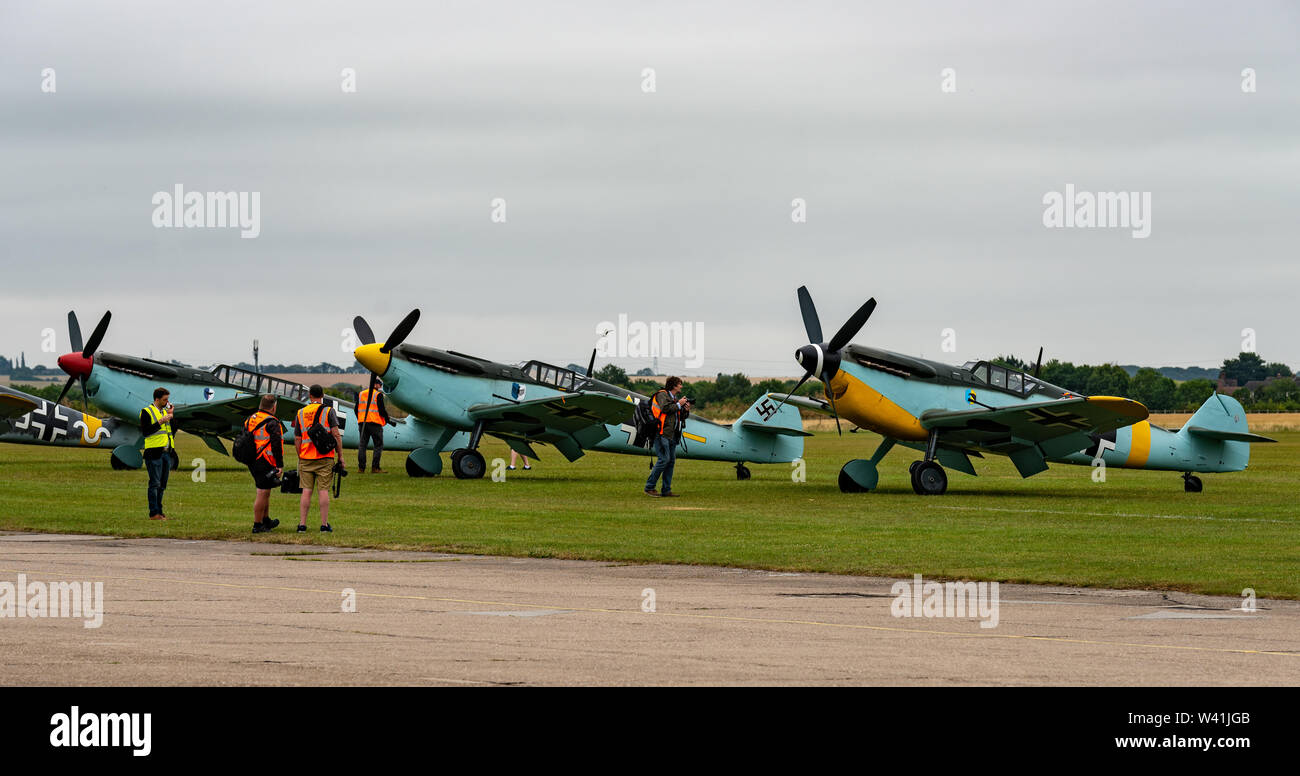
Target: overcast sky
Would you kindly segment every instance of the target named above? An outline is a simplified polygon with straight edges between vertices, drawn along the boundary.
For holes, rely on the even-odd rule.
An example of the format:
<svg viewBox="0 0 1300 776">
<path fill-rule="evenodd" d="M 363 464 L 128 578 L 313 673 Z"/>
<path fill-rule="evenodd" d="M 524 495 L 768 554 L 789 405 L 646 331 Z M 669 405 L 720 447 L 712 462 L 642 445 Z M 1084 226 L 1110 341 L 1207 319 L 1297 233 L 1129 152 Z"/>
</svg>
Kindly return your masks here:
<svg viewBox="0 0 1300 776">
<path fill-rule="evenodd" d="M 0 6 L 0 354 L 53 364 L 40 350 L 42 328 L 55 328 L 66 351 L 65 312 L 76 308 L 86 337 L 105 308 L 115 313 L 104 350 L 200 363 L 251 360 L 250 341 L 260 338 L 262 362 L 353 362 L 339 335 L 361 313 L 381 337 L 412 307 L 424 313 L 409 341 L 510 361 L 532 358 L 585 363 L 601 320 L 703 322 L 705 363 L 694 373 L 797 374 L 792 351 L 806 342 L 794 290 L 809 285 L 827 337 L 869 296 L 880 304 L 856 342 L 958 363 L 1008 352 L 1090 362 L 1212 366 L 1241 349 L 1243 328 L 1255 329 L 1260 355 L 1300 367 L 1296 320 L 1300 262 L 1300 13 L 1297 3 L 540 3 L 127 3 L 89 6 L 11 1 Z M 261 236 L 242 240 L 237 229 L 155 229 L 151 197 L 180 183 L 189 191 L 260 192 Z M 1079 190 L 1151 192 L 1151 236 L 1134 240 L 1129 229 L 1046 229 L 1043 196 L 1070 183 Z M 956 330 L 956 353 L 940 352 L 942 329 Z M 807 223 L 792 222 L 792 199 L 807 201 Z M 506 223 L 491 222 L 493 198 L 506 200 Z M 341 89 L 341 69 L 356 69 L 356 93 Z M 57 92 L 42 92 L 42 69 L 54 68 Z M 1242 92 L 1243 68 L 1255 69 L 1257 92 Z M 956 70 L 956 92 L 941 91 L 943 68 Z M 643 69 L 654 68 L 655 92 L 643 92 Z"/>
</svg>

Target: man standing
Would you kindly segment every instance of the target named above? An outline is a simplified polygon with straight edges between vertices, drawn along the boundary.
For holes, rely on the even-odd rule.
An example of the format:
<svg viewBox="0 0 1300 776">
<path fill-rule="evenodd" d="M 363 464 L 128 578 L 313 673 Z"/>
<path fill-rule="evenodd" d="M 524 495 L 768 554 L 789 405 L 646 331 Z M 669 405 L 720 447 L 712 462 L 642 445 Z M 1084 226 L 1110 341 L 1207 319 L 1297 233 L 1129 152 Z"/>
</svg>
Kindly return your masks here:
<svg viewBox="0 0 1300 776">
<path fill-rule="evenodd" d="M 666 379 L 664 389 L 658 390 L 651 399 L 651 411 L 657 422 L 657 433 L 652 444 L 652 450 L 657 458 L 645 485 L 645 493 L 650 496 L 673 497 L 677 495 L 671 491 L 677 446 L 680 439 L 681 427 L 689 413 L 689 403 L 687 398 L 681 396 L 682 380 L 674 375 Z M 655 485 L 662 474 L 663 491 L 656 491 Z"/>
<path fill-rule="evenodd" d="M 333 532 L 328 518 L 329 504 L 329 488 L 333 481 L 335 466 L 342 472 L 344 466 L 338 456 L 343 447 L 335 412 L 332 408 L 323 404 L 323 389 L 319 384 L 309 387 L 309 404 L 298 412 L 293 423 L 299 463 L 299 479 L 302 490 L 300 501 L 300 523 L 296 531 L 305 533 L 312 492 L 319 491 L 318 501 L 321 517 L 320 532 Z M 334 443 L 323 451 L 311 437 L 311 427 L 317 423 L 326 430 Z"/>
<path fill-rule="evenodd" d="M 253 533 L 267 532 L 278 526 L 280 521 L 269 519 L 269 502 L 271 490 L 278 488 L 284 465 L 283 456 L 282 425 L 275 415 L 277 400 L 275 396 L 267 394 L 261 397 L 258 411 L 246 420 L 244 427 L 253 437 L 255 448 L 255 457 L 248 467 L 255 483 L 254 520 Z"/>
<path fill-rule="evenodd" d="M 140 431 L 144 439 L 143 457 L 149 480 L 147 494 L 150 520 L 166 520 L 162 502 L 169 476 L 174 439 L 170 423 L 174 415 L 172 406 L 169 401 L 169 390 L 159 387 L 154 390 L 152 403 L 142 409 L 139 420 Z"/>
<path fill-rule="evenodd" d="M 366 453 L 368 442 L 373 442 L 374 449 L 372 474 L 382 474 L 386 472 L 380 468 L 380 461 L 383 450 L 384 427 L 390 422 L 382 390 L 377 381 L 359 394 L 356 412 L 359 440 L 358 451 L 359 473 L 366 473 Z"/>
</svg>

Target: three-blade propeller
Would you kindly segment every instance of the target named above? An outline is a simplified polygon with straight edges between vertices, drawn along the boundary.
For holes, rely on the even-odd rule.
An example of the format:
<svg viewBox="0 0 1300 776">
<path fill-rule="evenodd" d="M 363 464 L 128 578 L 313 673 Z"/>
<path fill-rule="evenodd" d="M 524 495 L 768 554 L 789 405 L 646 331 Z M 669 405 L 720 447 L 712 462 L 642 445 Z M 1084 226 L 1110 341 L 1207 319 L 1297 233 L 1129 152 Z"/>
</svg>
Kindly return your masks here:
<svg viewBox="0 0 1300 776">
<path fill-rule="evenodd" d="M 72 353 L 68 355 L 79 354 L 81 359 L 88 360 L 93 356 L 104 338 L 111 319 L 111 311 L 106 311 L 92 332 L 89 340 L 83 343 L 80 327 L 75 311 L 69 311 L 68 316 L 68 330 Z M 83 396 L 83 410 L 88 413 L 88 401 L 86 395 L 86 372 L 84 368 L 71 373 L 55 404 L 60 404 L 74 384 L 79 382 Z"/>
<path fill-rule="evenodd" d="M 826 386 L 826 393 L 836 420 L 837 432 L 842 434 L 833 392 L 830 387 L 830 380 L 838 370 L 843 348 L 860 332 L 876 307 L 876 301 L 873 297 L 865 303 L 842 325 L 829 342 L 824 342 L 820 320 L 810 294 L 805 286 L 801 286 L 797 292 L 800 309 L 809 343 L 796 351 L 795 360 L 804 368 L 805 373 L 792 390 L 782 401 L 777 410 L 815 374 Z"/>
<path fill-rule="evenodd" d="M 421 311 L 417 308 L 408 313 L 392 331 L 379 349 L 381 353 L 387 354 L 400 345 L 407 338 L 418 322 Z M 373 344 L 377 341 L 370 326 L 362 316 L 355 316 L 353 323 L 353 329 L 359 340 L 364 344 Z M 374 389 L 379 376 L 372 371 L 370 375 L 370 390 Z"/>
</svg>

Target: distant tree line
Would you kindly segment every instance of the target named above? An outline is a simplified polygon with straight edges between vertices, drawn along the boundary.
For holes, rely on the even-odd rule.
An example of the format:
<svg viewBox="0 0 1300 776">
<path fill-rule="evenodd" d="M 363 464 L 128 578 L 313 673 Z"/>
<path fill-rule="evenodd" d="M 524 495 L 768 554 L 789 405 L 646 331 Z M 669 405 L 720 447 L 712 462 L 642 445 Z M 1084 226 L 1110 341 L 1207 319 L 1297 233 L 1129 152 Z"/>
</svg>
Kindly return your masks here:
<svg viewBox="0 0 1300 776">
<path fill-rule="evenodd" d="M 321 362 L 315 365 L 293 364 L 262 364 L 256 369 L 264 374 L 340 374 L 365 373 L 366 369 L 358 364 L 345 367 L 326 362 Z M 238 368 L 254 372 L 254 365 L 246 361 L 231 365 Z"/>
<path fill-rule="evenodd" d="M 787 394 L 794 386 L 797 381 L 768 378 L 755 383 L 741 373 L 727 374 L 719 373 L 714 380 L 702 380 L 686 382 L 682 394 L 694 400 L 696 409 L 717 414 L 738 415 L 742 413 L 761 396 L 767 393 Z M 613 364 L 609 364 L 595 371 L 594 378 L 649 396 L 664 386 L 661 380 L 644 379 L 641 375 L 629 376 L 625 370 Z M 821 394 L 820 384 L 815 381 L 810 381 L 801 387 L 797 395 L 810 396 Z"/>
<path fill-rule="evenodd" d="M 1141 402 L 1151 411 L 1195 411 L 1217 390 L 1217 381 L 1201 378 L 1178 382 L 1149 367 L 1140 368 L 1131 377 L 1123 367 L 1112 364 L 1098 365 L 1075 364 L 1054 359 L 1043 364 L 1039 374 L 1044 381 L 1081 394 L 1123 396 Z M 1266 363 L 1258 354 L 1242 352 L 1237 357 L 1224 360 L 1221 370 L 1226 379 L 1235 379 L 1240 386 L 1232 394 L 1248 410 L 1300 410 L 1300 384 L 1293 379 L 1293 371 L 1286 365 L 1278 362 Z M 1033 366 L 1013 356 L 1000 356 L 993 362 L 1031 373 Z M 1270 380 L 1253 391 L 1244 387 L 1244 382 Z"/>
</svg>

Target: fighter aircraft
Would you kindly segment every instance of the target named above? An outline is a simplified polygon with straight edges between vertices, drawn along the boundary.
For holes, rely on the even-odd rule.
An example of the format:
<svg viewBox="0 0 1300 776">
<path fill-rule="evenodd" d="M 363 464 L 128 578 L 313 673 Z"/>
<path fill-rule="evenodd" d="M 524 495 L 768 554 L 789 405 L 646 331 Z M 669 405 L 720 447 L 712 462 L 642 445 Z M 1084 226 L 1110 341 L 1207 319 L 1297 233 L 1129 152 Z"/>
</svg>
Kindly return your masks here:
<svg viewBox="0 0 1300 776">
<path fill-rule="evenodd" d="M 445 427 L 448 439 L 411 452 L 406 467 L 411 476 L 431 476 L 442 472 L 441 454 L 456 433 L 469 432 L 468 444 L 451 452 L 452 471 L 458 479 L 482 478 L 487 466 L 477 447 L 485 433 L 503 440 L 514 450 L 536 459 L 534 443 L 551 444 L 570 462 L 590 450 L 649 456 L 646 448 L 635 445 L 636 430 L 631 421 L 639 395 L 588 376 L 594 363 L 594 351 L 586 375 L 534 360 L 511 366 L 457 352 L 403 343 L 418 321 L 419 310 L 412 310 L 383 342 L 377 342 L 367 322 L 358 315 L 352 327 L 363 344 L 353 352 L 358 362 L 383 380 L 389 400 L 427 423 Z M 692 414 L 687 420 L 678 454 L 682 458 L 735 462 L 738 480 L 752 476 L 744 462 L 767 463 L 790 462 L 802 456 L 804 433 L 800 413 L 792 407 L 778 408 L 776 400 L 763 395 L 733 425 L 723 425 Z"/>
<path fill-rule="evenodd" d="M 108 449 L 141 444 L 137 425 L 125 423 L 114 418 L 103 421 L 92 415 L 10 388 L 0 386 L 0 442 L 22 444 Z"/>
<path fill-rule="evenodd" d="M 303 385 L 227 365 L 219 365 L 207 371 L 145 358 L 98 351 L 112 314 L 107 311 L 83 346 L 75 312 L 68 313 L 70 340 L 74 351 L 59 357 L 58 364 L 70 377 L 59 400 L 79 380 L 84 395 L 125 424 L 137 424 L 141 409 L 151 401 L 155 387 L 167 387 L 174 408 L 173 429 L 199 435 L 212 450 L 228 455 L 221 439 L 234 439 L 246 418 L 257 409 L 261 394 L 277 395 L 277 418 L 287 423 L 308 400 L 308 389 Z M 443 429 L 430 427 L 417 419 L 401 419 L 385 431 L 385 449 L 402 451 L 419 448 L 443 437 Z M 326 397 L 338 413 L 345 448 L 356 449 L 359 437 L 356 424 L 347 422 L 353 411 L 352 403 Z M 139 445 L 114 448 L 113 461 L 114 468 L 137 468 L 143 464 Z M 285 442 L 293 442 L 292 427 L 285 428 Z"/>
<path fill-rule="evenodd" d="M 959 367 L 851 343 L 877 306 L 874 298 L 865 303 L 828 342 L 823 339 L 819 318 L 807 287 L 799 287 L 797 294 L 809 343 L 797 349 L 795 359 L 806 370 L 798 386 L 815 375 L 823 384 L 827 402 L 790 395 L 784 401 L 828 413 L 885 437 L 870 459 L 849 460 L 839 472 L 839 487 L 844 492 L 872 491 L 878 484 L 877 464 L 897 444 L 923 451 L 924 458 L 911 464 L 911 485 L 918 495 L 942 495 L 948 486 L 944 466 L 976 476 L 970 458 L 989 453 L 1006 455 L 1024 478 L 1048 469 L 1048 462 L 1183 472 L 1185 491 L 1201 492 L 1203 483 L 1192 472 L 1225 472 L 1246 469 L 1250 443 L 1275 441 L 1249 432 L 1244 411 L 1238 401 L 1224 395 L 1212 395 L 1180 431 L 1174 432 L 1151 425 L 1144 405 L 1122 397 L 1080 395 L 1050 384 L 1037 377 L 1042 353 L 1032 374 L 983 361 L 969 362 Z"/>
</svg>

